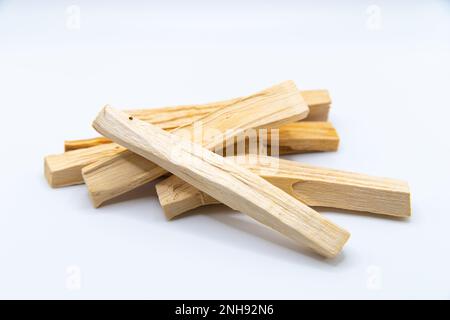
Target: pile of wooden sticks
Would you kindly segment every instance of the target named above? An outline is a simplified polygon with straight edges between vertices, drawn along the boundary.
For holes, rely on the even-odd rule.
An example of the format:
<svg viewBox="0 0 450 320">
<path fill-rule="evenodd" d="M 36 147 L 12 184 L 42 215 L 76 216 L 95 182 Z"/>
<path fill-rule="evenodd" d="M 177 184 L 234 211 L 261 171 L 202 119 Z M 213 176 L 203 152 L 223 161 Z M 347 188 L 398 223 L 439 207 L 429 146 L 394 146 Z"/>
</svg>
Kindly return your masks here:
<svg viewBox="0 0 450 320">
<path fill-rule="evenodd" d="M 103 137 L 85 140 L 65 141 L 65 153 L 45 157 L 45 175 L 52 188 L 86 183 L 94 206 L 98 207 L 109 200 L 163 176 L 168 176 L 155 185 L 159 199 L 167 218 L 171 219 L 199 206 L 215 203 L 222 203 L 251 217 L 290 238 L 302 246 L 307 246 L 325 257 L 334 257 L 341 251 L 350 234 L 310 207 L 319 206 L 408 218 L 411 214 L 409 186 L 402 181 L 318 167 L 281 159 L 274 155 L 282 154 L 338 150 L 339 138 L 332 124 L 327 122 L 331 101 L 327 90 L 299 91 L 294 82 L 287 81 L 249 96 L 206 104 L 138 110 L 120 111 L 109 106 L 103 107 L 92 125 Z"/>
</svg>

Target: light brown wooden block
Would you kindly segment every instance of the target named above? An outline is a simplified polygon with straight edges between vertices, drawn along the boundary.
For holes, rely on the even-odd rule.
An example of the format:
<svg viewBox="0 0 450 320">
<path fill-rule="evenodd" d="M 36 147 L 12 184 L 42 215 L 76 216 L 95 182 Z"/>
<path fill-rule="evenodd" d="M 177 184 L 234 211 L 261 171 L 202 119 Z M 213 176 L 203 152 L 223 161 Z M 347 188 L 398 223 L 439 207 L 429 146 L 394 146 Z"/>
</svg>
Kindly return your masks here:
<svg viewBox="0 0 450 320">
<path fill-rule="evenodd" d="M 250 129 L 268 127 L 268 128 L 277 127 L 284 123 L 289 123 L 306 117 L 309 108 L 292 81 L 288 81 L 209 114 L 193 124 L 175 129 L 171 132 L 188 140 L 195 140 L 196 125 L 201 122 L 203 135 L 198 143 L 210 150 L 222 150 L 225 143 L 234 143 L 233 137 L 237 137 Z M 97 207 L 106 201 L 132 190 L 165 174 L 166 171 L 149 161 L 136 154 L 129 151 L 124 151 L 108 159 L 94 163 L 82 169 L 83 178 L 88 188 L 93 204 Z"/>
<path fill-rule="evenodd" d="M 310 112 L 305 120 L 310 121 L 327 121 L 330 109 L 331 99 L 327 90 L 308 90 L 304 91 L 301 91 L 302 96 L 307 102 L 310 107 Z"/>
<path fill-rule="evenodd" d="M 106 106 L 99 114 L 93 124 L 94 128 L 103 135 L 132 151 L 153 162 L 183 179 L 192 185 L 229 206 L 246 214 L 260 222 L 290 238 L 300 245 L 306 245 L 325 257 L 334 257 L 339 253 L 346 242 L 350 234 L 294 198 L 250 171 L 236 164 L 232 160 L 222 157 L 183 138 L 170 133 L 155 126 L 130 117 L 125 113 Z"/>
<path fill-rule="evenodd" d="M 86 139 L 72 140 L 68 140 L 64 141 L 64 150 L 65 152 L 70 151 L 87 148 L 104 144 L 110 143 L 113 142 L 109 139 L 102 137 L 99 137 L 95 138 Z"/>
<path fill-rule="evenodd" d="M 407 183 L 399 180 L 376 177 L 355 173 L 317 167 L 286 160 L 269 157 L 249 155 L 245 156 L 231 157 L 239 164 L 257 174 L 309 206 L 327 207 L 366 212 L 377 214 L 401 217 L 409 217 L 411 213 L 410 200 L 410 191 Z M 189 210 L 205 205 L 219 203 L 214 198 L 202 192 L 175 176 L 171 176 L 157 184 L 156 188 L 159 200 L 167 218 L 171 219 Z"/>
<path fill-rule="evenodd" d="M 50 155 L 46 157 L 45 156 L 44 167 L 45 176 L 51 187 L 60 187 L 85 183 L 84 182 L 81 173 L 82 168 L 90 163 L 111 157 L 125 150 L 124 148 L 114 143 L 107 143 L 109 144 L 99 145 L 95 147 L 76 150 L 57 155 Z"/>
<path fill-rule="evenodd" d="M 298 153 L 320 151 L 337 151 L 339 144 L 339 137 L 337 131 L 330 122 L 306 121 L 300 121 L 298 122 L 284 125 L 280 127 L 279 136 L 279 148 L 280 154 Z M 270 146 L 270 138 L 268 142 Z"/>
<path fill-rule="evenodd" d="M 154 109 L 131 110 L 125 112 L 141 120 L 157 125 L 161 128 L 166 129 L 172 129 L 190 124 L 212 112 L 216 111 L 227 106 L 235 103 L 244 98 L 237 98 L 228 100 L 206 104 L 169 107 Z M 309 90 L 300 92 L 302 96 L 308 105 L 310 111 L 307 117 L 301 121 L 327 121 L 330 107 L 331 99 L 327 90 Z M 65 151 L 68 151 L 95 146 L 101 144 L 111 142 L 109 139 L 102 137 L 79 140 L 68 140 L 64 142 Z"/>
<path fill-rule="evenodd" d="M 286 154 L 312 152 L 337 151 L 339 144 L 339 137 L 336 130 L 330 122 L 306 121 L 300 121 L 284 125 L 279 128 L 278 141 L 275 145 L 278 149 L 278 154 L 284 155 Z M 245 140 L 245 153 L 249 153 L 269 155 L 272 153 L 271 134 L 266 134 L 263 139 L 266 139 L 264 145 L 266 149 L 261 152 L 259 147 L 254 150 L 250 150 L 248 138 Z M 243 154 L 244 152 L 238 152 L 239 148 L 236 143 L 233 152 L 229 155 L 224 150 L 223 155 L 229 156 L 233 156 L 239 154 Z M 258 136 L 257 140 L 259 145 L 260 141 L 259 136 Z"/>
</svg>

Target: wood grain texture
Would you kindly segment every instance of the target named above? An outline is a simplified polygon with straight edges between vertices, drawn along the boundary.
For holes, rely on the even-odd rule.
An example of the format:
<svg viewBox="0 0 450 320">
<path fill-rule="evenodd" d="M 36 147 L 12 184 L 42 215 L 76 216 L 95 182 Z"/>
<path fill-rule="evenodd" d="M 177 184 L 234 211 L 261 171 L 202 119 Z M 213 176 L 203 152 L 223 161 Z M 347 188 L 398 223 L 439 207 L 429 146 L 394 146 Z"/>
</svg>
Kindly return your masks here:
<svg viewBox="0 0 450 320">
<path fill-rule="evenodd" d="M 318 167 L 286 160 L 262 156 L 248 155 L 246 156 L 231 157 L 240 165 L 250 170 L 309 206 L 329 207 L 347 210 L 368 212 L 376 214 L 400 217 L 407 217 L 411 216 L 410 191 L 407 182 L 393 179 L 376 177 L 355 173 Z M 218 201 L 175 176 L 171 176 L 156 185 L 158 197 L 167 218 L 171 219 L 200 206 L 219 203 Z"/>
<path fill-rule="evenodd" d="M 102 137 L 95 137 L 97 138 L 84 139 L 72 140 L 68 140 L 64 141 L 64 151 L 66 152 L 81 149 L 88 148 L 104 144 L 110 143 L 113 142 L 109 139 Z"/>
<path fill-rule="evenodd" d="M 44 171 L 46 179 L 51 187 L 62 187 L 72 185 L 80 184 L 84 183 L 82 176 L 82 168 L 91 163 L 105 159 L 124 151 L 124 148 L 114 143 L 109 143 L 107 144 L 99 145 L 95 147 L 75 150 L 62 154 L 46 156 L 44 160 Z"/>
<path fill-rule="evenodd" d="M 328 90 L 307 90 L 305 91 L 300 91 L 303 97 L 310 107 L 310 112 L 305 120 L 310 121 L 327 121 L 329 113 L 331 103 L 332 103 Z"/>
<path fill-rule="evenodd" d="M 110 107 L 105 107 L 99 114 L 92 125 L 98 132 L 130 150 L 155 163 L 186 181 L 192 185 L 236 210 L 241 211 L 258 221 L 290 238 L 300 245 L 306 245 L 325 257 L 334 257 L 339 253 L 349 237 L 349 233 L 336 225 L 283 191 L 250 171 L 236 164 L 232 160 L 225 158 L 183 138 L 163 130 L 155 126 L 139 120 L 131 118 L 126 114 Z"/>
<path fill-rule="evenodd" d="M 209 150 L 222 150 L 226 144 L 235 143 L 233 137 L 237 137 L 251 129 L 277 127 L 284 123 L 289 123 L 306 117 L 308 110 L 308 106 L 299 93 L 293 81 L 288 81 L 249 97 L 245 98 L 234 104 L 218 110 L 189 125 L 175 129 L 171 132 L 187 140 L 195 140 Z M 163 175 L 167 172 L 153 163 L 130 151 L 124 151 L 107 159 L 92 164 L 82 169 L 83 178 L 88 188 L 90 196 L 95 207 L 99 206 L 108 200 L 130 191 Z M 202 133 L 198 136 L 198 124 L 201 124 Z"/>
<path fill-rule="evenodd" d="M 301 122 L 292 123 L 281 126 L 279 130 L 279 146 L 280 154 L 301 153 L 305 152 L 326 151 L 336 151 L 338 148 L 340 139 L 336 130 L 330 122 L 306 121 L 299 121 Z M 270 138 L 268 140 L 269 146 L 271 143 Z"/>
<path fill-rule="evenodd" d="M 173 129 L 190 124 L 213 112 L 230 105 L 234 104 L 244 98 L 237 98 L 205 104 L 168 107 L 153 109 L 131 110 L 125 112 L 141 120 L 157 125 L 161 128 L 166 129 Z M 327 121 L 330 107 L 331 99 L 327 90 L 308 90 L 304 91 L 300 91 L 301 95 L 308 105 L 310 112 L 304 121 Z M 65 140 L 64 145 L 65 151 L 77 150 L 77 149 L 90 147 L 111 142 L 109 139 L 102 137 L 78 140 Z"/>
</svg>

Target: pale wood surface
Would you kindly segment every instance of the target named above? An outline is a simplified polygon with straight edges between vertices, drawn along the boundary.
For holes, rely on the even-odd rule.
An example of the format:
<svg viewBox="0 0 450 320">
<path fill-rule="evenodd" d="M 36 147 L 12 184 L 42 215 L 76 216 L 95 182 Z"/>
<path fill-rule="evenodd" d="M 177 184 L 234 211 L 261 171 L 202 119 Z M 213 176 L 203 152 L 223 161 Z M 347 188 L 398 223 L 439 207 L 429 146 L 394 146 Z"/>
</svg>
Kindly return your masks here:
<svg viewBox="0 0 450 320">
<path fill-rule="evenodd" d="M 251 96 L 242 99 L 236 103 L 220 109 L 192 124 L 172 130 L 172 133 L 188 140 L 199 140 L 198 143 L 210 150 L 222 150 L 225 143 L 234 143 L 233 137 L 237 137 L 249 129 L 255 129 L 265 127 L 272 128 L 304 118 L 308 112 L 308 106 L 299 93 L 298 89 L 291 80 Z M 155 164 L 130 151 L 125 151 L 104 160 L 96 162 L 82 169 L 83 178 L 88 188 L 90 196 L 96 208 L 106 201 L 132 190 L 163 175 L 167 172 Z M 201 121 L 203 135 L 197 138 L 195 132 L 196 125 Z"/>
<path fill-rule="evenodd" d="M 98 132 L 130 150 L 155 163 L 186 181 L 192 185 L 236 210 L 240 211 L 290 238 L 300 245 L 306 245 L 325 257 L 334 257 L 339 253 L 348 239 L 350 234 L 325 218 L 315 211 L 252 172 L 238 165 L 233 161 L 216 154 L 196 144 L 140 120 L 131 118 L 127 114 L 106 106 L 99 114 L 92 125 Z"/>
<path fill-rule="evenodd" d="M 82 168 L 89 164 L 99 160 L 108 158 L 124 151 L 124 148 L 114 143 L 108 143 L 90 148 L 80 149 L 67 152 L 63 154 L 53 155 L 46 156 L 44 160 L 44 170 L 46 179 L 51 187 L 60 187 L 85 183 L 84 182 L 82 176 Z"/>
<path fill-rule="evenodd" d="M 246 155 L 248 156 L 230 157 L 239 164 L 257 174 L 309 206 L 327 207 L 385 215 L 401 217 L 407 217 L 411 216 L 410 193 L 408 184 L 404 181 L 318 167 L 286 160 L 263 156 Z M 185 212 L 204 205 L 219 203 L 218 201 L 185 182 L 178 177 L 172 176 L 158 183 L 156 187 L 159 200 L 167 218 L 171 219 Z"/>
<path fill-rule="evenodd" d="M 327 121 L 328 119 L 329 111 L 331 102 L 332 102 L 329 94 L 327 90 L 308 90 L 304 91 L 300 91 L 303 97 L 310 107 L 310 112 L 305 120 L 310 121 Z"/>
<path fill-rule="evenodd" d="M 197 105 L 189 105 L 151 109 L 131 110 L 125 112 L 144 121 L 154 124 L 164 129 L 172 129 L 190 124 L 195 121 L 200 119 L 210 113 L 216 111 L 229 105 L 234 104 L 244 98 L 237 98 L 229 100 Z M 330 107 L 331 99 L 327 90 L 308 90 L 304 91 L 300 91 L 301 95 L 308 105 L 310 112 L 304 121 L 327 121 Z M 101 144 L 111 142 L 109 139 L 102 137 L 78 140 L 65 140 L 64 145 L 65 151 L 68 151 L 95 146 Z"/>
<path fill-rule="evenodd" d="M 337 151 L 339 144 L 339 137 L 337 131 L 330 122 L 299 121 L 295 123 L 287 124 L 280 127 L 279 136 L 279 146 L 280 154 L 284 154 L 319 151 Z M 269 146 L 270 144 L 270 138 L 269 140 Z"/>
</svg>

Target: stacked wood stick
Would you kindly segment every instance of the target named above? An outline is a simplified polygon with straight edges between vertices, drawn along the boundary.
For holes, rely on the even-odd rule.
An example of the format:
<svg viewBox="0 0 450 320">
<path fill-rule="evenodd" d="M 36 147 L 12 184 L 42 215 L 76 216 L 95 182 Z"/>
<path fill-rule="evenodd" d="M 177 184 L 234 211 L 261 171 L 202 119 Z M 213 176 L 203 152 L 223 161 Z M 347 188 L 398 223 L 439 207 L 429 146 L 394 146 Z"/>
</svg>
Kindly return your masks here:
<svg viewBox="0 0 450 320">
<path fill-rule="evenodd" d="M 351 234 L 324 217 L 311 207 L 317 206 L 407 218 L 411 215 L 409 186 L 402 181 L 330 169 L 279 159 L 280 154 L 326 151 L 337 151 L 339 142 L 337 132 L 328 120 L 331 98 L 326 90 L 299 91 L 293 81 L 287 81 L 252 95 L 207 104 L 123 111 L 107 106 L 102 109 L 92 125 L 103 136 L 90 139 L 64 141 L 65 153 L 45 157 L 45 175 L 52 188 L 86 183 L 94 207 L 99 207 L 118 196 L 164 176 L 156 185 L 157 194 L 166 217 L 171 219 L 197 207 L 214 203 L 222 203 L 283 234 L 302 246 L 306 246 L 326 257 L 334 257 L 340 252 Z"/>
</svg>

